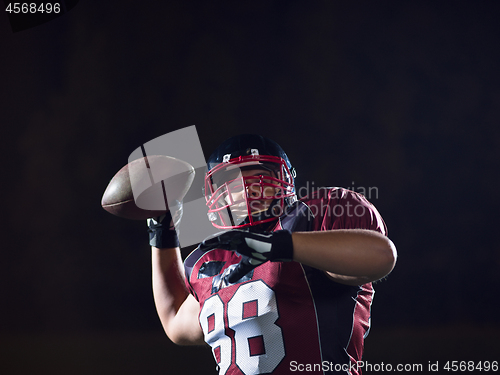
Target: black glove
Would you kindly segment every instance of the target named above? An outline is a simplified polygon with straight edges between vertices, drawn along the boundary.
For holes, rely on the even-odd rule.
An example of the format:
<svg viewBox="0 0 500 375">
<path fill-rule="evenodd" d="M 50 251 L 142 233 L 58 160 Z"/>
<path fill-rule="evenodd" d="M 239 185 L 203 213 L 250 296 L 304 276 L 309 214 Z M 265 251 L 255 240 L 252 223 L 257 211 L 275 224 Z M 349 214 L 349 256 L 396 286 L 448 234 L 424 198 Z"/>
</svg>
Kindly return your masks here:
<svg viewBox="0 0 500 375">
<path fill-rule="evenodd" d="M 182 214 L 182 202 L 177 201 L 175 206 L 171 204 L 169 211 L 164 215 L 154 218 L 147 219 L 149 238 L 149 245 L 159 248 L 172 248 L 180 246 L 177 233 L 175 228 L 179 225 Z"/>
<path fill-rule="evenodd" d="M 204 240 L 199 247 L 202 251 L 206 251 L 217 248 L 226 250 L 235 251 L 248 257 L 250 263 L 256 266 L 267 261 L 291 261 L 293 257 L 293 246 L 291 232 L 286 230 L 281 230 L 273 232 L 257 233 L 244 230 L 236 229 L 219 233 Z"/>
<path fill-rule="evenodd" d="M 228 273 L 225 277 L 228 285 L 235 283 L 259 265 L 263 263 L 247 256 L 241 254 L 241 261 L 237 264 L 235 268 Z"/>
<path fill-rule="evenodd" d="M 291 261 L 293 257 L 293 246 L 291 232 L 286 230 L 282 230 L 269 233 L 257 233 L 246 230 L 241 230 L 236 229 L 223 232 L 207 238 L 199 245 L 199 249 L 206 251 L 217 248 L 237 252 L 242 256 L 242 259 L 237 265 L 225 278 L 228 283 L 235 283 L 253 269 L 266 261 Z"/>
</svg>

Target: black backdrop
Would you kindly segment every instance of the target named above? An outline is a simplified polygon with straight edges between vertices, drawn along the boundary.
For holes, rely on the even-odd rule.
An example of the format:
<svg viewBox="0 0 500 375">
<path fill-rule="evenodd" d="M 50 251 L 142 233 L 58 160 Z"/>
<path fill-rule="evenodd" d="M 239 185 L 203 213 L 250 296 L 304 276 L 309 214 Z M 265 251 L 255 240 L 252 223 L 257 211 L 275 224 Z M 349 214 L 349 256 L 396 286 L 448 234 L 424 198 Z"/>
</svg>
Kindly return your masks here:
<svg viewBox="0 0 500 375">
<path fill-rule="evenodd" d="M 99 201 L 108 181 L 140 144 L 176 129 L 195 124 L 206 156 L 225 138 L 243 132 L 261 133 L 281 143 L 298 172 L 297 186 L 342 186 L 365 191 L 384 217 L 399 251 L 398 265 L 386 281 L 377 284 L 372 318 L 373 329 L 366 342 L 366 358 L 376 363 L 424 363 L 435 360 L 493 360 L 498 353 L 495 293 L 498 289 L 499 247 L 495 241 L 499 210 L 498 183 L 500 134 L 499 35 L 497 2 L 390 2 L 290 1 L 233 3 L 183 2 L 133 2 L 82 0 L 67 14 L 42 25 L 14 33 L 5 14 L 0 15 L 2 175 L 2 255 L 0 327 L 7 374 L 42 373 L 200 373 L 200 369 L 180 370 L 175 366 L 213 366 L 208 349 L 175 348 L 162 333 L 152 300 L 149 257 L 144 224 L 115 218 L 101 209 Z"/>
</svg>

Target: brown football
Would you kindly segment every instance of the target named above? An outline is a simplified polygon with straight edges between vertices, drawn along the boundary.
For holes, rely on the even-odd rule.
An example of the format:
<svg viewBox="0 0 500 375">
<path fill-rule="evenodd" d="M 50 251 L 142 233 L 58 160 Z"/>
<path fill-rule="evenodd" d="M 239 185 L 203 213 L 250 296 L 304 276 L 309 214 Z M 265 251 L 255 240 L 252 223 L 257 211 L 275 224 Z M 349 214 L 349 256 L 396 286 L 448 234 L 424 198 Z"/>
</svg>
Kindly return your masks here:
<svg viewBox="0 0 500 375">
<path fill-rule="evenodd" d="M 138 159 L 131 162 L 118 171 L 109 183 L 102 197 L 101 204 L 104 209 L 112 214 L 126 219 L 139 220 L 160 216 L 168 211 L 168 201 L 181 200 L 185 196 L 193 181 L 195 174 L 194 168 L 188 163 L 172 157 L 160 155 L 154 155 Z"/>
</svg>

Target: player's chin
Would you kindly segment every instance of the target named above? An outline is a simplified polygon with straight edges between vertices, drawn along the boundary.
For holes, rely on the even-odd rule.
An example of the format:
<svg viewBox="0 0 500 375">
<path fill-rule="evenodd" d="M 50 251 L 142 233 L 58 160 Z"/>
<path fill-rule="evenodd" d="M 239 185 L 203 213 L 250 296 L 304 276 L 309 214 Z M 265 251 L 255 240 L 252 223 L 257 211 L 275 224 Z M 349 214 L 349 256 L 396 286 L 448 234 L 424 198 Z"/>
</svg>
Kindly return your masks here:
<svg viewBox="0 0 500 375">
<path fill-rule="evenodd" d="M 255 217 L 256 216 L 260 216 L 266 212 L 268 211 L 268 207 L 264 208 L 263 208 L 251 211 L 251 215 Z"/>
<path fill-rule="evenodd" d="M 269 210 L 270 204 L 271 206 L 270 202 L 266 202 L 254 201 L 250 206 L 250 211 L 252 216 L 256 216 L 261 215 Z"/>
<path fill-rule="evenodd" d="M 231 215 L 233 219 L 234 220 L 239 223 L 244 222 L 248 217 L 248 212 L 247 210 L 239 209 L 233 209 L 235 208 L 231 209 Z"/>
<path fill-rule="evenodd" d="M 248 207 L 244 204 L 237 206 L 233 206 L 231 209 L 231 214 L 234 220 L 239 223 L 243 222 L 248 220 L 249 211 L 251 216 L 255 219 L 261 219 L 264 214 L 264 217 L 269 210 L 270 203 L 258 201 L 257 200 L 249 203 Z"/>
</svg>

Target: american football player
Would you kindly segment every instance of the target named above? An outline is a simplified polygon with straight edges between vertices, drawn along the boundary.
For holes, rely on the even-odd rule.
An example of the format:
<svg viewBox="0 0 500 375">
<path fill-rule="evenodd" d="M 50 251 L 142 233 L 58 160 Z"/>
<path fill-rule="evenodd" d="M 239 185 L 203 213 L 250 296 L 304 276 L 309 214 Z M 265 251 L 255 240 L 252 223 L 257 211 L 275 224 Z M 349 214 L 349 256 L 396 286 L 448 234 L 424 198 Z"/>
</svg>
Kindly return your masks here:
<svg viewBox="0 0 500 375">
<path fill-rule="evenodd" d="M 374 292 L 372 282 L 383 278 L 391 272 L 396 262 L 396 248 L 387 236 L 386 225 L 375 207 L 361 194 L 341 188 L 319 188 L 301 199 L 297 198 L 294 180 L 295 171 L 283 149 L 273 141 L 261 136 L 247 134 L 230 138 L 221 144 L 208 159 L 208 171 L 205 178 L 205 193 L 208 209 L 208 218 L 220 232 L 204 240 L 182 263 L 178 241 L 171 218 L 176 212 L 149 221 L 150 242 L 152 249 L 153 290 L 158 313 L 166 333 L 173 342 L 182 345 L 209 343 L 220 374 L 285 374 L 301 370 L 314 374 L 335 373 L 360 374 L 356 365 L 362 358 L 364 340 L 370 328 L 370 310 Z"/>
</svg>

